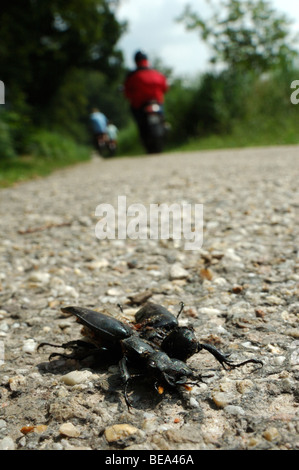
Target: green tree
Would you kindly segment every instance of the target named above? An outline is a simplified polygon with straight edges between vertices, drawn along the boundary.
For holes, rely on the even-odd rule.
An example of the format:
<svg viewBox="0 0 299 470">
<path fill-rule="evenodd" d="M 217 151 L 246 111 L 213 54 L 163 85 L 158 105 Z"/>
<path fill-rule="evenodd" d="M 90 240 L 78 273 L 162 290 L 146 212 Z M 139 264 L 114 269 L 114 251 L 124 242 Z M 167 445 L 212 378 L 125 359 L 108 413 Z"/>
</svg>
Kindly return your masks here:
<svg viewBox="0 0 299 470">
<path fill-rule="evenodd" d="M 0 68 L 1 78 L 6 86 L 7 100 L 11 103 L 16 103 L 17 97 L 23 96 L 32 109 L 36 109 L 36 115 L 49 104 L 71 69 L 97 70 L 113 79 L 118 73 L 122 66 L 122 53 L 115 47 L 126 26 L 118 22 L 115 16 L 113 6 L 119 2 L 108 0 L 53 0 L 49 1 L 25 0 L 12 1 L 8 0 L 2 0 L 0 8 Z"/>
<path fill-rule="evenodd" d="M 241 71 L 248 70 L 259 73 L 269 70 L 274 67 L 281 66 L 285 67 L 292 62 L 297 53 L 290 44 L 294 44 L 294 38 L 290 38 L 290 21 L 286 16 L 275 11 L 269 2 L 262 0 L 219 0 L 216 5 L 212 0 L 205 0 L 211 9 L 211 15 L 207 19 L 200 16 L 187 5 L 178 21 L 183 22 L 187 30 L 198 30 L 202 39 L 209 45 L 213 53 L 211 62 L 224 64 L 232 69 Z"/>
<path fill-rule="evenodd" d="M 72 69 L 58 90 L 47 110 L 47 114 L 43 118 L 43 126 L 57 131 L 66 133 L 71 136 L 76 138 L 83 142 L 90 142 L 90 129 L 89 116 L 92 108 L 97 107 L 118 127 L 124 126 L 129 119 L 130 115 L 128 106 L 119 87 L 123 80 L 121 76 L 116 80 L 112 80 L 104 74 L 96 70 L 92 70 Z"/>
</svg>

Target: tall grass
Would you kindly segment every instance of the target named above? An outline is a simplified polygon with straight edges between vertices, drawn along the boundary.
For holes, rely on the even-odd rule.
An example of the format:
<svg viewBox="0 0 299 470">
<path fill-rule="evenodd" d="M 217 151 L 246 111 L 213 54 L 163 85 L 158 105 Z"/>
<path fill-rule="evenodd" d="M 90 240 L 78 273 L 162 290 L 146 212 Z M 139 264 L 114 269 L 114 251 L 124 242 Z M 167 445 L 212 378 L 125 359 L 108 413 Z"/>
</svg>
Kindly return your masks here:
<svg viewBox="0 0 299 470">
<path fill-rule="evenodd" d="M 91 149 L 85 146 L 79 145 L 70 138 L 43 130 L 35 132 L 29 141 L 27 155 L 17 156 L 13 155 L 9 158 L 0 158 L 0 187 L 5 187 L 17 182 L 21 182 L 31 178 L 48 175 L 56 169 L 60 168 L 90 159 Z"/>
<path fill-rule="evenodd" d="M 130 120 L 127 126 L 120 130 L 118 138 L 118 146 L 117 155 L 143 155 L 144 151 L 140 141 L 137 127 L 134 121 Z"/>
</svg>

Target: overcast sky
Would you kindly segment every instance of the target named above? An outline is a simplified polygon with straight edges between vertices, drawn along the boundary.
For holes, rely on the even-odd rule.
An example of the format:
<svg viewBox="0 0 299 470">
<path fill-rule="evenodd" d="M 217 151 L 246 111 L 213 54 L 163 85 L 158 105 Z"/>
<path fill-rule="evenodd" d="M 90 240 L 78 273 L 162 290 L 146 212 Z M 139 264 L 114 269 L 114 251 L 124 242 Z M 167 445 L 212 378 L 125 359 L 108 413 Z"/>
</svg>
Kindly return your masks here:
<svg viewBox="0 0 299 470">
<path fill-rule="evenodd" d="M 132 57 L 137 49 L 141 49 L 148 53 L 149 58 L 159 57 L 165 65 L 170 66 L 177 76 L 191 76 L 199 74 L 207 69 L 209 57 L 209 51 L 199 38 L 198 31 L 187 32 L 182 24 L 178 24 L 175 20 L 182 12 L 188 2 L 195 11 L 204 15 L 204 0 L 121 0 L 117 13 L 118 20 L 128 20 L 128 32 L 124 35 L 119 44 L 124 53 L 127 66 L 133 67 Z M 299 32 L 299 0 L 272 0 L 271 4 L 279 11 L 295 21 L 295 27 Z"/>
</svg>

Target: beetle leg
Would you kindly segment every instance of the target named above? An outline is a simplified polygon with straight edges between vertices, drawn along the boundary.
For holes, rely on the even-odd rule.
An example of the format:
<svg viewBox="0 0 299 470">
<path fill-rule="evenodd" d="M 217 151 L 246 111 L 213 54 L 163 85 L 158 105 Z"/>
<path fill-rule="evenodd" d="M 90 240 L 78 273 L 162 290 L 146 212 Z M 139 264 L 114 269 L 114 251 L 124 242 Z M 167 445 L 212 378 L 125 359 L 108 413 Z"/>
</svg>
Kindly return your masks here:
<svg viewBox="0 0 299 470">
<path fill-rule="evenodd" d="M 119 367 L 122 379 L 124 383 L 124 394 L 125 400 L 129 410 L 133 407 L 130 400 L 129 401 L 128 392 L 129 383 L 134 379 L 137 377 L 145 376 L 141 373 L 139 374 L 135 374 L 132 376 L 129 372 L 127 365 L 127 360 L 125 356 L 119 361 Z"/>
<path fill-rule="evenodd" d="M 204 344 L 198 343 L 198 352 L 199 350 L 204 349 L 211 353 L 215 358 L 221 364 L 224 369 L 230 369 L 234 368 L 239 367 L 248 363 L 252 363 L 259 364 L 263 365 L 262 361 L 255 359 L 248 359 L 244 361 L 239 363 L 235 363 L 227 358 L 231 355 L 222 353 L 213 346 L 208 344 Z"/>
<path fill-rule="evenodd" d="M 120 310 L 121 313 L 124 313 L 122 304 L 118 303 L 117 305 Z"/>
<path fill-rule="evenodd" d="M 86 349 L 95 349 L 95 345 L 86 341 L 80 340 L 73 340 L 59 345 L 46 342 L 40 343 L 37 348 L 37 350 L 42 347 L 45 346 L 49 346 L 58 348 L 69 349 L 83 348 Z"/>
<path fill-rule="evenodd" d="M 81 347 L 92 348 L 95 346 L 90 343 L 85 342 L 87 341 L 78 340 L 74 340 L 62 344 L 60 345 L 55 344 L 46 342 L 43 342 L 38 345 L 37 350 L 42 347 L 44 346 L 48 346 L 66 349 L 74 348 L 77 347 Z"/>
<path fill-rule="evenodd" d="M 46 342 L 39 344 L 37 350 L 42 347 L 44 346 L 48 346 L 58 348 L 67 349 L 71 349 L 73 350 L 71 354 L 67 355 L 68 354 L 58 353 L 52 353 L 49 357 L 50 360 L 54 357 L 72 358 L 76 358 L 76 352 L 78 353 L 80 349 L 86 352 L 85 353 L 84 355 L 80 354 L 80 359 L 84 359 L 84 357 L 88 357 L 91 353 L 91 351 L 96 352 L 94 351 L 98 350 L 94 344 L 81 340 L 74 340 L 58 345 Z"/>
<path fill-rule="evenodd" d="M 70 354 L 66 354 L 55 352 L 54 352 L 50 354 L 48 358 L 50 360 L 56 357 L 60 358 L 69 359 L 73 358 L 73 354 L 72 353 Z"/>
<path fill-rule="evenodd" d="M 128 369 L 127 364 L 127 360 L 125 356 L 123 356 L 121 360 L 119 362 L 119 367 L 121 376 L 124 383 L 124 395 L 126 403 L 129 409 L 132 407 L 131 403 L 128 397 L 128 391 L 127 393 L 129 383 L 131 379 L 131 376 Z"/>
<path fill-rule="evenodd" d="M 182 302 L 180 302 L 180 308 L 176 318 L 178 319 L 184 308 L 184 303 Z"/>
<path fill-rule="evenodd" d="M 214 375 L 214 373 L 204 374 L 205 375 L 198 373 L 200 374 L 195 375 L 195 373 L 193 379 L 195 380 L 186 381 L 184 385 L 197 385 L 205 381 L 202 379 L 207 379 L 213 377 Z M 196 372 L 195 370 L 194 372 Z"/>
<path fill-rule="evenodd" d="M 63 347 L 63 345 L 58 345 L 47 342 L 43 342 L 39 344 L 37 348 L 37 350 L 38 350 L 43 347 L 45 346 L 49 346 L 59 348 Z"/>
</svg>

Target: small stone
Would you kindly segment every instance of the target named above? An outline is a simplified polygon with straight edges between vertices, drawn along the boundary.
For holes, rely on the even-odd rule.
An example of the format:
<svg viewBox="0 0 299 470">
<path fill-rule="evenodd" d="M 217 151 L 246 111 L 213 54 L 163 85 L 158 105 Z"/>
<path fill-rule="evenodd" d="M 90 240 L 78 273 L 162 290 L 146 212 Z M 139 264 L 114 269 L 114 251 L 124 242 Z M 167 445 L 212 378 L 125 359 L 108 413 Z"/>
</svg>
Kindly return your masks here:
<svg viewBox="0 0 299 470">
<path fill-rule="evenodd" d="M 91 262 L 87 265 L 88 269 L 92 270 L 99 270 L 108 266 L 109 266 L 109 261 L 105 259 L 101 259 L 99 260 L 95 260 Z"/>
<path fill-rule="evenodd" d="M 0 450 L 15 450 L 15 445 L 13 439 L 10 437 L 8 436 L 0 440 Z"/>
<path fill-rule="evenodd" d="M 80 432 L 71 422 L 67 422 L 62 424 L 59 429 L 60 434 L 61 434 L 68 437 L 79 437 L 80 433 Z"/>
<path fill-rule="evenodd" d="M 261 318 L 264 319 L 266 315 L 265 311 L 261 309 L 255 309 L 255 314 L 257 318 Z"/>
<path fill-rule="evenodd" d="M 227 283 L 226 279 L 222 277 L 218 277 L 218 278 L 213 279 L 213 284 L 220 285 L 218 286 L 223 286 L 227 285 Z"/>
<path fill-rule="evenodd" d="M 283 303 L 283 299 L 282 299 L 275 295 L 269 295 L 271 296 L 267 296 L 265 300 L 266 300 L 267 303 L 275 305 L 281 305 Z"/>
<path fill-rule="evenodd" d="M 25 435 L 30 433 L 34 433 L 41 434 L 47 430 L 47 425 L 40 424 L 36 425 L 31 425 L 27 424 L 20 429 L 20 432 Z"/>
<path fill-rule="evenodd" d="M 233 391 L 235 388 L 235 383 L 232 381 L 226 378 L 221 382 L 219 384 L 219 388 L 221 392 L 228 392 L 226 393 Z"/>
<path fill-rule="evenodd" d="M 299 328 L 291 328 L 293 329 L 289 329 L 285 331 L 285 334 L 294 338 L 298 339 L 299 337 Z"/>
<path fill-rule="evenodd" d="M 60 450 L 64 450 L 63 445 L 60 443 L 54 443 L 53 446 L 53 450 L 60 451 Z"/>
<path fill-rule="evenodd" d="M 242 293 L 243 289 L 244 289 L 243 286 L 235 285 L 234 287 L 233 285 L 232 291 L 234 294 L 238 294 Z"/>
<path fill-rule="evenodd" d="M 2 419 L 0 419 L 0 430 L 2 430 L 6 429 L 7 425 L 6 421 Z"/>
<path fill-rule="evenodd" d="M 296 351 L 293 351 L 290 357 L 290 363 L 293 365 L 299 365 L 299 352 L 298 350 L 294 350 Z"/>
<path fill-rule="evenodd" d="M 245 414 L 245 412 L 243 408 L 239 406 L 231 405 L 229 405 L 224 408 L 224 411 L 231 415 L 240 416 Z"/>
<path fill-rule="evenodd" d="M 72 371 L 68 373 L 61 377 L 61 381 L 68 385 L 72 386 L 80 384 L 89 380 L 92 375 L 93 375 L 92 372 L 85 370 L 81 370 L 83 371 Z"/>
<path fill-rule="evenodd" d="M 150 290 L 145 290 L 145 291 L 135 294 L 129 295 L 128 298 L 132 304 L 140 305 L 146 302 L 152 295 L 152 291 Z"/>
<path fill-rule="evenodd" d="M 198 408 L 199 406 L 199 404 L 197 400 L 193 397 L 191 397 L 190 400 L 190 406 L 192 406 L 194 408 Z"/>
<path fill-rule="evenodd" d="M 225 254 L 225 258 L 226 258 L 232 261 L 236 262 L 240 262 L 243 260 L 234 252 L 236 251 L 232 248 L 228 248 Z"/>
<path fill-rule="evenodd" d="M 107 295 L 114 297 L 119 297 L 123 295 L 123 292 L 121 288 L 113 287 L 109 289 L 108 288 Z"/>
<path fill-rule="evenodd" d="M 4 322 L 1 322 L 0 328 L 1 332 L 5 333 L 9 331 L 9 326 L 7 322 L 3 321 Z"/>
<path fill-rule="evenodd" d="M 36 351 L 37 345 L 37 344 L 34 339 L 28 339 L 23 342 L 23 346 L 22 348 L 23 352 L 32 353 Z"/>
<path fill-rule="evenodd" d="M 44 284 L 48 283 L 50 279 L 50 275 L 51 274 L 47 273 L 37 271 L 30 274 L 32 275 L 29 276 L 29 280 L 33 282 L 38 282 Z"/>
<path fill-rule="evenodd" d="M 211 281 L 213 277 L 213 272 L 208 268 L 204 268 L 200 270 L 200 276 L 204 279 Z"/>
<path fill-rule="evenodd" d="M 221 314 L 221 311 L 218 309 L 210 307 L 203 307 L 199 309 L 199 313 L 201 314 L 212 315 L 217 315 Z"/>
<path fill-rule="evenodd" d="M 27 441 L 25 436 L 24 436 L 18 440 L 18 446 L 21 447 L 25 447 L 25 446 L 27 442 Z"/>
<path fill-rule="evenodd" d="M 51 293 L 55 298 L 60 297 L 71 296 L 69 297 L 78 298 L 79 294 L 73 286 L 66 285 L 64 281 L 61 278 L 57 277 L 53 277 L 51 280 L 50 285 L 51 289 Z"/>
<path fill-rule="evenodd" d="M 258 446 L 259 440 L 254 437 L 251 437 L 248 442 L 248 446 L 251 447 L 255 447 L 257 444 Z"/>
<path fill-rule="evenodd" d="M 252 381 L 249 379 L 243 379 L 245 380 L 238 381 L 236 384 L 237 391 L 242 394 L 244 394 L 248 392 L 253 386 L 254 385 Z"/>
<path fill-rule="evenodd" d="M 183 279 L 187 278 L 189 274 L 180 264 L 176 263 L 175 264 L 171 266 L 170 273 L 170 279 L 172 280 Z"/>
<path fill-rule="evenodd" d="M 140 432 L 139 429 L 131 425 L 127 424 L 117 424 L 107 427 L 105 430 L 105 436 L 106 440 L 110 443 L 122 440 L 137 434 Z"/>
<path fill-rule="evenodd" d="M 40 424 L 38 424 L 34 426 L 34 432 L 38 434 L 41 434 L 46 431 L 48 426 L 46 425 Z"/>
<path fill-rule="evenodd" d="M 22 375 L 17 375 L 19 376 L 14 376 L 9 379 L 8 381 L 9 387 L 11 391 L 17 391 L 23 389 L 26 383 L 26 380 L 24 376 Z"/>
<path fill-rule="evenodd" d="M 66 330 L 68 328 L 72 327 L 72 325 L 71 321 L 67 320 L 62 320 L 58 322 L 58 325 L 61 330 Z"/>
<path fill-rule="evenodd" d="M 277 428 L 273 427 L 270 427 L 264 431 L 263 436 L 266 440 L 271 442 L 278 439 L 280 437 L 280 433 L 278 432 Z"/>
<path fill-rule="evenodd" d="M 32 425 L 26 424 L 28 425 L 23 426 L 20 430 L 21 433 L 26 435 L 27 434 L 32 433 L 34 430 L 34 426 Z"/>
<path fill-rule="evenodd" d="M 270 342 L 267 346 L 267 349 L 273 354 L 279 354 L 283 351 L 276 345 L 272 345 Z"/>
<path fill-rule="evenodd" d="M 143 430 L 149 432 L 147 433 L 154 432 L 155 432 L 157 428 L 157 419 L 154 414 L 151 418 L 151 416 L 146 417 L 142 424 L 142 428 Z"/>
<path fill-rule="evenodd" d="M 228 393 L 224 392 L 215 392 L 212 397 L 213 400 L 217 407 L 222 408 L 226 407 L 232 400 L 232 395 Z"/>
<path fill-rule="evenodd" d="M 277 365 L 282 365 L 286 358 L 284 357 L 286 356 L 276 356 L 274 359 L 274 363 Z"/>
</svg>

